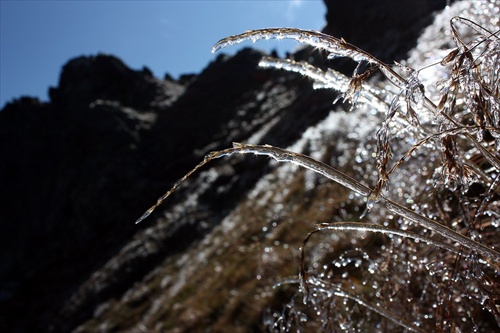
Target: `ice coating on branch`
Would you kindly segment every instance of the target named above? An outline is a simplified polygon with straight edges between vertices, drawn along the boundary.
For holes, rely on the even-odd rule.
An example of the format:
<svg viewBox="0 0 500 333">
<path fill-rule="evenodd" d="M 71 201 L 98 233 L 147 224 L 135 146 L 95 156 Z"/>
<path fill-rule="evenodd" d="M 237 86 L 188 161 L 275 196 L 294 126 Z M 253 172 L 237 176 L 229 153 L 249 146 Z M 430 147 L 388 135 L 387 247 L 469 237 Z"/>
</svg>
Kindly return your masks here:
<svg viewBox="0 0 500 333">
<path fill-rule="evenodd" d="M 364 51 L 346 42 L 345 40 L 330 36 L 317 31 L 309 30 L 304 30 L 296 28 L 270 28 L 264 29 L 251 30 L 241 34 L 235 35 L 222 39 L 215 44 L 212 49 L 212 53 L 216 52 L 221 49 L 248 40 L 255 41 L 265 39 L 291 39 L 303 44 L 309 45 L 316 48 L 322 49 L 337 57 L 347 57 L 359 62 L 363 60 L 372 63 L 380 63 L 377 59 Z"/>
<path fill-rule="evenodd" d="M 317 125 L 306 130 L 300 139 L 286 150 L 266 145 L 235 144 L 233 148 L 208 154 L 204 163 L 216 158 L 238 154 L 264 155 L 285 164 L 276 169 L 275 176 L 269 175 L 257 183 L 248 197 L 254 210 L 265 210 L 266 218 L 275 219 L 286 206 L 286 198 L 294 195 L 302 185 L 308 192 L 320 191 L 325 183 L 313 179 L 317 173 L 362 196 L 370 214 L 359 214 L 364 206 L 351 195 L 345 203 L 358 209 L 344 220 L 358 219 L 367 223 L 341 222 L 320 225 L 316 231 L 335 231 L 331 238 L 325 237 L 308 247 L 307 262 L 314 263 L 305 269 L 303 245 L 301 271 L 298 278 L 288 280 L 300 283 L 300 298 L 321 317 L 321 326 L 328 327 L 331 319 L 317 309 L 343 309 L 350 314 L 352 302 L 382 316 L 409 331 L 433 331 L 434 324 L 457 313 L 470 322 L 460 330 L 477 331 L 473 318 L 465 318 L 461 299 L 482 300 L 477 310 L 489 310 L 498 319 L 494 306 L 485 301 L 497 297 L 472 276 L 497 276 L 500 256 L 492 243 L 482 244 L 481 233 L 484 227 L 490 232 L 498 227 L 498 157 L 498 144 L 491 137 L 498 136 L 498 99 L 490 85 L 498 85 L 498 37 L 488 28 L 480 27 L 465 18 L 453 18 L 451 22 L 453 33 L 447 37 L 451 44 L 429 69 L 407 62 L 388 66 L 343 40 L 316 32 L 290 28 L 254 30 L 223 39 L 214 46 L 213 51 L 247 40 L 276 39 L 287 38 L 328 51 L 331 57 L 348 57 L 358 62 L 358 66 L 351 77 L 305 63 L 264 57 L 260 63 L 260 67 L 280 69 L 300 74 L 311 79 L 315 87 L 334 90 L 354 105 L 349 111 L 336 110 Z M 375 232 L 389 235 L 382 238 L 381 247 L 365 249 L 360 242 Z M 343 331 L 355 330 L 350 316 L 343 318 L 335 314 L 334 318 Z M 440 90 L 428 86 L 430 77 L 441 79 L 441 66 L 447 66 Z M 311 202 L 304 203 L 313 211 L 318 212 L 335 203 L 336 193 L 324 192 L 335 198 L 318 208 Z M 309 319 L 292 304 L 286 309 L 302 323 Z M 378 68 L 387 79 L 380 82 L 368 80 L 370 73 Z M 337 248 L 339 238 L 351 240 L 353 246 L 346 250 Z M 417 50 L 423 58 L 442 52 L 433 48 Z M 340 171 L 346 165 L 355 170 L 353 179 Z M 357 139 L 360 147 L 344 143 L 351 138 Z M 239 221 L 230 223 L 232 228 L 240 228 Z M 302 174 L 296 166 L 308 168 Z M 467 291 L 462 290 L 458 283 L 463 283 Z M 489 109 L 493 110 L 491 115 L 483 115 Z M 330 221 L 344 221 L 335 216 Z M 468 189 L 475 184 L 474 192 Z M 448 304 L 444 301 L 449 293 Z"/>
<path fill-rule="evenodd" d="M 291 72 L 295 72 L 312 79 L 316 83 L 322 84 L 322 88 L 327 89 L 333 89 L 342 92 L 346 90 L 350 80 L 347 76 L 337 72 L 333 72 L 332 70 L 324 71 L 306 62 L 299 62 L 289 59 L 284 59 L 267 57 L 263 57 L 259 63 L 259 66 L 263 68 L 273 68 L 280 69 Z"/>
<path fill-rule="evenodd" d="M 270 68 L 281 69 L 286 71 L 298 73 L 313 80 L 315 89 L 331 89 L 341 93 L 340 98 L 352 101 L 353 103 L 358 102 L 370 105 L 375 108 L 378 112 L 384 112 L 387 107 L 379 90 L 369 82 L 363 82 L 364 87 L 352 92 L 350 88 L 353 78 L 350 78 L 339 72 L 329 69 L 325 71 L 306 62 L 299 62 L 289 59 L 284 59 L 268 57 L 263 57 L 258 65 L 263 68 Z"/>
</svg>

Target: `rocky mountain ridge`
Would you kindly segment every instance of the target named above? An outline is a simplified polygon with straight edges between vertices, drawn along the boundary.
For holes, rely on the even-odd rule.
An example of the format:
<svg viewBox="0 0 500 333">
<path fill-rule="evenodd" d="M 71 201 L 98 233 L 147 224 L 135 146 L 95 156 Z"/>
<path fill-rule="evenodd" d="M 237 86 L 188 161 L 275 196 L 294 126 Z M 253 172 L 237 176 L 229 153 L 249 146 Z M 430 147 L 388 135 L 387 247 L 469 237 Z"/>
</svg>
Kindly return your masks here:
<svg viewBox="0 0 500 333">
<path fill-rule="evenodd" d="M 305 132 L 330 117 L 336 95 L 329 91 L 313 89 L 311 83 L 297 74 L 257 68 L 262 52 L 245 48 L 233 57 L 221 55 L 201 73 L 187 80 L 157 79 L 145 68 L 139 71 L 131 70 L 116 57 L 103 54 L 72 59 L 63 68 L 58 87 L 51 89 L 49 104 L 25 97 L 8 104 L 0 113 L 0 152 L 6 157 L 0 167 L 3 189 L 0 200 L 1 227 L 0 244 L 0 330 L 13 332 L 34 331 L 68 332 L 127 331 L 189 332 L 193 331 L 236 332 L 265 331 L 274 319 L 268 309 L 278 310 L 290 296 L 289 290 L 275 291 L 272 287 L 279 279 L 297 275 L 297 249 L 316 221 L 348 218 L 348 209 L 336 202 L 345 202 L 354 211 L 361 209 L 348 193 L 298 170 L 291 181 L 261 158 L 233 158 L 215 163 L 186 184 L 166 206 L 139 226 L 133 223 L 172 183 L 200 161 L 207 152 L 228 147 L 234 142 L 264 143 L 284 147 L 292 146 Z M 369 35 L 361 36 L 382 17 L 340 1 L 326 1 L 328 8 L 326 32 L 336 31 L 347 39 L 384 59 L 404 57 L 423 26 L 431 21 L 430 13 L 444 1 L 426 1 L 424 6 L 395 7 L 389 12 L 391 1 L 382 2 L 383 15 L 407 18 L 374 33 L 382 38 L 375 43 Z M 298 59 L 319 60 L 312 50 L 304 49 L 293 55 Z M 356 23 L 350 31 L 347 23 L 337 24 L 342 13 Z M 322 158 L 331 158 L 344 152 L 327 151 Z M 270 192 L 255 188 L 255 184 L 269 184 Z M 346 164 L 343 171 L 354 175 L 358 171 Z M 315 153 L 313 147 L 306 144 L 303 153 Z M 349 119 L 341 119 L 337 125 L 349 126 Z M 276 189 L 271 185 L 284 184 Z"/>
</svg>

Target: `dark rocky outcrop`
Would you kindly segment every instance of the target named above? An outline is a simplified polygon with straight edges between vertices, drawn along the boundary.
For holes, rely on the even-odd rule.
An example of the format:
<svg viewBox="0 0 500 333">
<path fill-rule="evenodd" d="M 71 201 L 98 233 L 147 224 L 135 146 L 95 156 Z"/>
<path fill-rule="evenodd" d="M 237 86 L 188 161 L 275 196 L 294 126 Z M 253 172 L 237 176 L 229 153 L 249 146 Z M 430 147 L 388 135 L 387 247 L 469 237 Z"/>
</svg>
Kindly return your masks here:
<svg viewBox="0 0 500 333">
<path fill-rule="evenodd" d="M 321 31 L 327 34 L 344 39 L 349 43 L 358 47 L 389 64 L 404 59 L 408 51 L 415 46 L 415 42 L 424 28 L 432 23 L 432 13 L 445 7 L 447 0 L 432 0 L 410 1 L 384 0 L 379 1 L 367 0 L 354 1 L 344 0 L 324 0 L 327 8 L 326 17 L 326 25 Z M 324 68 L 334 68 L 350 76 L 356 65 L 351 59 L 342 58 L 330 60 L 326 60 L 326 53 L 307 47 L 293 55 L 297 60 L 305 60 Z"/>
<path fill-rule="evenodd" d="M 377 1 L 369 0 L 356 1 L 355 7 L 349 0 L 327 0 L 328 8 L 326 16 L 327 25 L 322 31 L 333 36 L 342 37 L 348 42 L 361 48 L 387 63 L 403 59 L 409 50 L 415 46 L 413 41 L 417 39 L 424 28 L 432 23 L 432 12 L 444 8 L 447 2 L 446 0 L 432 0 L 410 1 L 384 0 Z"/>
<path fill-rule="evenodd" d="M 217 264 L 225 267 L 213 286 L 208 283 L 215 273 L 196 261 L 197 286 L 183 287 L 182 295 L 173 291 L 179 282 L 173 275 L 186 252 L 199 247 L 245 197 L 255 182 L 270 170 L 265 160 L 249 159 L 214 163 L 215 176 L 205 173 L 198 176 L 164 207 L 143 224 L 135 225 L 134 221 L 171 184 L 199 161 L 207 151 L 226 148 L 234 141 L 247 141 L 260 132 L 259 142 L 285 147 L 293 143 L 308 128 L 327 116 L 335 96 L 330 92 L 313 90 L 310 83 L 297 75 L 256 68 L 261 53 L 246 48 L 233 57 L 221 55 L 200 74 L 177 81 L 167 77 L 163 80 L 153 77 L 148 69 L 137 71 L 130 69 L 116 57 L 103 54 L 72 59 L 63 68 L 58 87 L 50 89 L 50 102 L 42 103 L 35 99 L 21 98 L 8 103 L 0 113 L 0 273 L 0 332 L 139 331 L 138 323 L 164 323 L 146 330 L 188 332 L 211 326 L 214 331 L 261 331 L 265 307 L 279 301 L 279 294 L 265 299 L 252 293 L 256 271 L 262 270 L 263 279 L 256 288 L 261 292 L 271 285 L 273 274 L 284 276 L 296 273 L 295 259 L 286 254 L 282 265 L 271 268 L 256 261 L 267 241 L 262 239 L 262 225 L 249 209 L 239 219 L 249 225 L 230 237 L 240 237 L 241 248 L 235 245 L 225 250 L 228 256 L 241 251 L 237 265 L 230 264 L 236 259 L 219 255 Z M 380 10 L 352 7 L 352 1 L 328 1 L 327 30 L 368 48 L 392 44 L 395 38 L 406 46 L 403 50 L 388 49 L 382 56 L 391 57 L 409 49 L 422 26 L 409 19 L 394 21 L 388 15 L 410 15 L 406 12 L 388 12 L 379 17 Z M 298 233 L 284 230 L 280 242 L 300 242 L 306 231 L 303 227 Z M 441 2 L 426 1 L 430 6 L 411 13 L 423 18 Z M 210 299 L 200 304 L 188 297 L 196 292 L 196 287 Z M 299 216 L 307 217 L 310 207 L 301 199 L 291 198 L 290 207 L 298 203 L 307 206 Z M 286 227 L 289 217 L 280 216 L 275 222 Z M 397 29 L 379 24 L 385 22 L 395 22 Z M 351 14 L 360 18 L 352 29 Z M 191 206 L 188 197 L 195 195 L 196 206 Z M 164 307 L 163 311 L 151 311 L 152 307 Z M 401 7 L 385 5 L 384 9 Z"/>
</svg>

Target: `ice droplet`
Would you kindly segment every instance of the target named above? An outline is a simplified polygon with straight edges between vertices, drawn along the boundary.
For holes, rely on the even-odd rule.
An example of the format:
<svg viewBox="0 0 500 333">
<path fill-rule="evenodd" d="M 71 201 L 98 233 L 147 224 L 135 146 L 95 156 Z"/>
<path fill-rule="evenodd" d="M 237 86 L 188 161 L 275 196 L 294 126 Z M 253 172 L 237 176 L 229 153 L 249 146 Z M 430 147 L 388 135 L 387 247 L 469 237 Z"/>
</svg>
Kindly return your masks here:
<svg viewBox="0 0 500 333">
<path fill-rule="evenodd" d="M 375 203 L 375 200 L 371 199 L 368 199 L 365 210 L 363 212 L 360 217 L 360 219 L 362 219 L 370 212 L 373 207 Z"/>
</svg>

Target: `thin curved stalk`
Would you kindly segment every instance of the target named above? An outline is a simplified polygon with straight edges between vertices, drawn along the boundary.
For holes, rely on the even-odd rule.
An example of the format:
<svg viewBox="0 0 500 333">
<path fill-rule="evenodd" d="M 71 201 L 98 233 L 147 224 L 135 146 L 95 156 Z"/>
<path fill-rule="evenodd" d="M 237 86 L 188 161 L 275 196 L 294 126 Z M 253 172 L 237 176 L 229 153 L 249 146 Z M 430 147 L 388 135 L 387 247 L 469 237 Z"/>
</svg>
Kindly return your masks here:
<svg viewBox="0 0 500 333">
<path fill-rule="evenodd" d="M 485 147 L 477 140 L 474 136 L 467 132 L 463 133 L 463 135 L 470 140 L 479 151 L 483 154 L 487 161 L 491 164 L 498 170 L 500 170 L 500 160 L 496 157 Z M 432 111 L 436 114 L 438 114 L 442 116 L 454 126 L 459 127 L 461 126 L 451 117 L 447 114 L 441 110 L 438 110 L 438 108 L 431 100 L 424 96 L 424 104 L 428 109 Z"/>
<path fill-rule="evenodd" d="M 377 232 L 379 233 L 396 235 L 424 242 L 431 245 L 442 248 L 448 251 L 459 254 L 460 252 L 458 249 L 450 245 L 425 236 L 419 235 L 415 233 L 403 230 L 391 229 L 379 225 L 357 222 L 337 222 L 333 223 L 324 223 L 320 224 L 312 231 L 308 233 L 304 240 L 300 249 L 301 253 L 299 279 L 300 277 L 300 285 L 304 292 L 306 300 L 310 292 L 307 284 L 308 276 L 306 268 L 305 255 L 305 247 L 312 235 L 319 232 L 327 230 L 342 231 L 348 230 Z"/>
<path fill-rule="evenodd" d="M 330 53 L 330 58 L 335 57 L 347 57 L 352 59 L 357 62 L 364 61 L 370 64 L 376 65 L 389 80 L 394 84 L 398 86 L 405 86 L 406 80 L 393 70 L 389 66 L 367 52 L 347 42 L 342 38 L 337 38 L 317 31 L 294 28 L 267 28 L 252 30 L 239 34 L 227 37 L 220 40 L 212 47 L 212 54 L 223 48 L 240 43 L 247 40 L 254 42 L 264 39 L 266 40 L 273 39 L 291 39 L 303 44 L 306 44 L 316 48 L 324 50 Z"/>
<path fill-rule="evenodd" d="M 266 68 L 282 69 L 288 72 L 293 72 L 298 73 L 311 79 L 317 84 L 317 83 L 321 84 L 321 87 L 325 89 L 333 89 L 340 92 L 344 92 L 349 84 L 350 78 L 343 74 L 331 70 L 325 71 L 306 62 L 299 62 L 289 59 L 283 59 L 264 56 L 259 63 L 259 67 Z"/>
<path fill-rule="evenodd" d="M 233 35 L 220 40 L 212 47 L 212 54 L 223 48 L 240 43 L 247 40 L 254 42 L 264 39 L 291 39 L 301 43 L 309 45 L 329 52 L 332 56 L 345 57 L 349 57 L 356 61 L 365 61 L 376 64 L 381 63 L 378 59 L 361 49 L 347 42 L 343 39 L 334 37 L 317 31 L 294 28 L 266 28 L 247 31 L 241 34 Z"/>
<path fill-rule="evenodd" d="M 390 175 L 406 160 L 412 155 L 412 153 L 425 144 L 434 139 L 442 137 L 446 135 L 453 135 L 469 133 L 478 130 L 478 128 L 472 127 L 459 127 L 455 128 L 450 128 L 435 134 L 430 135 L 420 140 L 416 143 L 401 157 L 400 157 L 386 174 Z M 470 168 L 474 170 L 476 174 L 482 178 L 487 183 L 491 182 L 491 178 L 479 168 L 475 167 L 474 163 L 464 157 L 462 157 L 465 164 L 467 164 Z"/>
<path fill-rule="evenodd" d="M 246 154 L 266 155 L 274 159 L 279 162 L 290 162 L 305 167 L 330 179 L 364 196 L 368 196 L 371 192 L 370 188 L 360 183 L 354 179 L 335 169 L 325 164 L 305 155 L 295 153 L 279 148 L 268 145 L 253 145 L 249 144 L 233 143 L 233 147 L 219 151 L 215 151 L 207 154 L 202 162 L 201 162 L 175 183 L 172 188 L 159 198 L 156 203 L 145 212 L 141 217 L 136 220 L 136 224 L 141 222 L 146 218 L 173 193 L 174 193 L 181 184 L 195 172 L 214 159 L 235 154 L 235 153 Z"/>
<path fill-rule="evenodd" d="M 360 297 L 337 285 L 312 277 L 310 277 L 307 282 L 320 292 L 327 294 L 328 296 L 333 295 L 349 299 L 354 301 L 360 305 L 386 318 L 396 324 L 405 328 L 411 332 L 422 333 L 427 332 L 413 325 L 393 312 L 383 308 L 379 304 L 374 304 Z M 301 284 L 301 279 L 293 278 L 287 278 L 275 284 L 272 288 L 276 288 L 286 284 Z"/>
<path fill-rule="evenodd" d="M 372 189 L 347 175 L 328 165 L 303 154 L 296 153 L 280 148 L 268 145 L 255 145 L 249 144 L 233 143 L 233 148 L 212 152 L 205 156 L 204 160 L 175 183 L 173 187 L 157 200 L 157 203 L 147 210 L 135 223 L 139 223 L 147 217 L 185 181 L 190 176 L 200 168 L 214 159 L 235 154 L 251 154 L 268 156 L 279 162 L 289 162 L 304 167 L 324 176 L 348 188 L 358 194 L 367 197 L 372 193 Z M 448 227 L 426 217 L 418 214 L 407 208 L 380 195 L 379 200 L 384 201 L 386 206 L 390 211 L 399 215 L 417 224 L 435 232 L 485 257 L 489 262 L 498 267 L 500 262 L 500 253 L 486 246 L 456 232 Z M 374 203 L 368 202 L 368 210 Z"/>
<path fill-rule="evenodd" d="M 476 252 L 483 256 L 491 264 L 498 270 L 500 267 L 500 253 L 459 233 L 437 222 L 419 214 L 405 207 L 386 198 L 380 198 L 385 201 L 386 207 L 392 212 L 413 222 L 437 233 L 467 248 L 472 251 Z"/>
<path fill-rule="evenodd" d="M 302 245 L 300 249 L 300 271 L 299 273 L 300 285 L 304 292 L 306 301 L 310 292 L 307 284 L 308 276 L 306 267 L 305 252 L 305 247 L 312 235 L 318 232 L 326 230 L 343 231 L 349 230 L 378 232 L 383 234 L 400 236 L 420 241 L 446 250 L 457 254 L 462 253 L 458 249 L 448 244 L 409 231 L 394 229 L 390 229 L 377 224 L 364 223 L 360 222 L 336 222 L 332 223 L 322 223 L 317 225 L 315 229 L 307 234 L 306 238 L 302 241 Z"/>
<path fill-rule="evenodd" d="M 328 294 L 332 293 L 336 296 L 343 297 L 352 300 L 366 308 L 386 318 L 399 326 L 403 327 L 411 332 L 422 333 L 427 332 L 413 325 L 407 321 L 396 314 L 384 308 L 378 304 L 374 304 L 352 293 L 347 290 L 336 285 L 322 280 L 311 277 L 307 283 L 314 285 L 316 289 L 317 289 Z"/>
<path fill-rule="evenodd" d="M 460 253 L 460 250 L 446 243 L 441 242 L 437 240 L 411 232 L 403 230 L 387 228 L 381 225 L 358 222 L 336 222 L 332 223 L 326 223 L 318 224 L 316 228 L 308 234 L 303 243 L 302 251 L 310 237 L 315 233 L 326 230 L 343 231 L 347 230 L 376 232 L 384 234 L 401 236 L 423 242 L 446 250 L 455 253 Z"/>
<path fill-rule="evenodd" d="M 314 277 L 310 277 L 307 282 L 317 290 L 329 296 L 332 295 L 347 298 L 354 301 L 360 305 L 386 318 L 394 323 L 403 327 L 411 332 L 423 333 L 427 332 L 410 323 L 396 314 L 390 311 L 370 302 L 363 298 L 362 298 L 339 286 Z M 277 288 L 287 284 L 301 284 L 301 279 L 293 278 L 287 278 L 276 283 L 272 288 Z"/>
<path fill-rule="evenodd" d="M 455 39 L 460 46 L 462 52 L 470 51 L 478 46 L 482 43 L 489 39 L 490 37 L 494 37 L 499 38 L 496 35 L 500 33 L 500 29 L 495 32 L 491 32 L 480 25 L 466 18 L 455 16 L 450 21 L 450 25 Z M 483 40 L 475 45 L 471 48 L 467 48 L 466 44 L 462 41 L 455 25 L 455 21 L 463 24 L 474 30 L 478 33 L 483 36 Z"/>
<path fill-rule="evenodd" d="M 402 89 L 410 91 L 418 91 L 419 80 L 415 77 L 413 83 L 404 78 L 396 72 L 390 67 L 367 52 L 341 39 L 317 31 L 294 28 L 269 28 L 252 30 L 246 32 L 221 39 L 212 48 L 213 53 L 223 48 L 240 43 L 247 40 L 254 42 L 264 39 L 291 39 L 329 52 L 331 56 L 340 57 L 346 57 L 358 62 L 365 61 L 378 67 L 385 77 L 396 86 Z M 500 171 L 500 160 L 496 157 L 475 138 L 468 132 L 463 134 L 478 148 L 488 161 L 496 168 Z M 455 127 L 459 127 L 455 120 L 441 110 L 428 98 L 423 94 L 423 105 L 429 110 L 435 114 L 440 114 Z M 465 19 L 461 21 L 469 21 Z"/>
<path fill-rule="evenodd" d="M 341 97 L 347 100 L 351 100 L 353 103 L 357 100 L 375 107 L 380 112 L 384 112 L 387 106 L 384 100 L 377 94 L 375 89 L 368 87 L 350 92 L 351 83 L 353 79 L 339 72 L 329 69 L 325 71 L 306 62 L 299 62 L 289 59 L 274 58 L 264 56 L 259 63 L 259 67 L 268 68 L 280 69 L 285 71 L 298 73 L 313 80 L 315 89 L 332 89 L 341 93 Z"/>
</svg>

